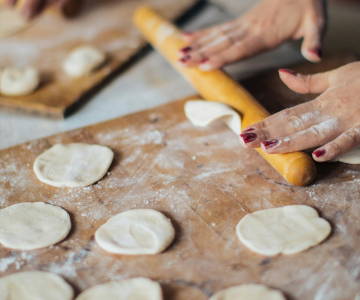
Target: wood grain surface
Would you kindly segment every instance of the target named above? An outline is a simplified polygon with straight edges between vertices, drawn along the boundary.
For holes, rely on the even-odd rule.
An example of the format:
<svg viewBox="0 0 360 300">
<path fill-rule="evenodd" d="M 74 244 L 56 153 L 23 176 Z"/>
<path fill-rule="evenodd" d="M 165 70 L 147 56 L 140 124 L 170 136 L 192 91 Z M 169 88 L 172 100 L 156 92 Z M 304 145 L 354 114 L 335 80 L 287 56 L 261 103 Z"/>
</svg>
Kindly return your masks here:
<svg viewBox="0 0 360 300">
<path fill-rule="evenodd" d="M 38 90 L 31 95 L 18 97 L 0 96 L 0 105 L 60 119 L 70 112 L 76 103 L 87 98 L 92 91 L 115 71 L 119 69 L 146 44 L 132 24 L 132 15 L 135 8 L 142 3 L 151 4 L 169 18 L 174 20 L 199 1 L 196 0 L 179 0 L 175 1 L 161 0 L 85 0 L 82 14 L 75 19 L 65 19 L 61 15 L 51 14 L 45 14 L 31 23 L 28 28 L 10 37 L 0 39 L 0 68 L 10 65 L 15 65 L 19 66 L 30 65 L 36 66 L 42 74 L 42 82 Z M 70 77 L 64 74 L 61 66 L 64 59 L 71 50 L 80 45 L 93 45 L 105 52 L 108 58 L 103 67 L 88 76 L 76 79 Z"/>
<path fill-rule="evenodd" d="M 238 138 L 222 123 L 217 123 L 205 128 L 196 128 L 184 117 L 183 108 L 186 99 L 103 123 L 20 145 L 0 152 L 0 203 L 2 208 L 20 202 L 42 201 L 63 207 L 71 214 L 73 229 L 67 239 L 52 247 L 28 252 L 8 250 L 0 247 L 0 276 L 26 270 L 46 270 L 62 275 L 78 292 L 100 283 L 138 276 L 145 276 L 159 281 L 164 289 L 165 299 L 202 300 L 219 290 L 233 285 L 252 282 L 265 284 L 283 291 L 290 300 L 353 300 L 356 294 L 360 292 L 360 168 L 339 163 L 319 164 L 320 175 L 314 184 L 308 187 L 289 187 L 282 179 L 255 151 L 243 148 Z M 316 208 L 322 216 L 331 222 L 333 229 L 331 236 L 322 244 L 297 255 L 268 258 L 255 254 L 240 244 L 235 235 L 235 226 L 246 213 L 289 204 L 305 204 Z M 159 210 L 171 218 L 176 227 L 176 239 L 164 253 L 152 256 L 113 256 L 102 251 L 94 241 L 94 231 L 114 214 L 133 208 L 151 208 Z M 111 147 L 115 153 L 115 160 L 106 176 L 96 184 L 85 188 L 56 188 L 43 184 L 37 180 L 32 170 L 32 165 L 36 156 L 54 144 L 72 142 L 95 143 Z M 280 83 L 274 71 L 244 83 L 258 99 L 266 99 L 282 107 L 291 105 L 304 100 L 288 90 Z M 325 69 L 345 61 L 343 59 L 300 68 Z"/>
</svg>

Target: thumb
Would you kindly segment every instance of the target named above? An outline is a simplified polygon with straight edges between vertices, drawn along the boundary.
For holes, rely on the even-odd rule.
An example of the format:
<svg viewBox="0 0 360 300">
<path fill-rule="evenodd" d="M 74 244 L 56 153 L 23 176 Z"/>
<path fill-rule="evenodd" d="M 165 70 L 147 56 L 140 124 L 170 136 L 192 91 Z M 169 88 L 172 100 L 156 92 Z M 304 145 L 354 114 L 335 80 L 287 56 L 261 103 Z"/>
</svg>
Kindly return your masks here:
<svg viewBox="0 0 360 300">
<path fill-rule="evenodd" d="M 326 90 L 329 86 L 329 76 L 331 71 L 320 73 L 310 75 L 306 75 L 298 73 L 292 70 L 286 69 L 279 69 L 279 74 L 280 78 L 288 88 L 298 93 L 305 94 L 314 94 L 321 93 Z"/>
<path fill-rule="evenodd" d="M 308 21 L 304 29 L 303 41 L 301 47 L 301 52 L 305 59 L 311 62 L 320 62 L 322 55 L 322 50 L 321 52 L 322 47 L 323 25 L 316 21 Z"/>
</svg>

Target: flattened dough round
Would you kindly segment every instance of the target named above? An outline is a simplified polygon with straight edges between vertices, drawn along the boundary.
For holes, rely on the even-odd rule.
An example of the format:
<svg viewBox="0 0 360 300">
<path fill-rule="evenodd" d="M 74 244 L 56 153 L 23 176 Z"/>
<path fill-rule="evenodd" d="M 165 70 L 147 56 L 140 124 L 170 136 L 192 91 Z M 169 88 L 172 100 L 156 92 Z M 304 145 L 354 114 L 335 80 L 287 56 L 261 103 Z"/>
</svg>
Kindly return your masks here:
<svg viewBox="0 0 360 300">
<path fill-rule="evenodd" d="M 241 219 L 236 228 L 237 235 L 240 241 L 246 246 L 255 252 L 268 256 L 273 256 L 279 254 L 292 254 L 300 252 L 318 244 L 328 236 L 331 230 L 330 224 L 324 219 L 320 218 L 316 210 L 311 207 L 303 205 L 290 205 L 281 207 L 262 210 L 246 215 Z"/>
<path fill-rule="evenodd" d="M 87 75 L 96 69 L 103 64 L 106 58 L 104 53 L 94 47 L 90 46 L 82 46 L 75 49 L 68 55 L 63 64 L 63 68 L 66 73 L 70 76 L 75 77 L 79 77 Z"/>
<path fill-rule="evenodd" d="M 40 77 L 38 72 L 35 68 L 29 67 L 19 68 L 21 67 L 8 67 L 1 70 L 0 75 L 0 93 L 4 95 L 11 96 L 19 96 L 26 95 L 30 94 L 35 91 L 38 86 L 40 82 Z"/>
<path fill-rule="evenodd" d="M 337 161 L 349 164 L 360 164 L 360 147 L 357 147 L 352 150 L 346 153 L 339 156 L 334 160 Z"/>
<path fill-rule="evenodd" d="M 220 291 L 212 296 L 209 300 L 286 300 L 281 292 L 267 287 L 263 285 L 257 284 L 243 284 L 245 285 L 240 285 L 228 288 Z"/>
<path fill-rule="evenodd" d="M 114 281 L 99 285 L 93 287 L 81 293 L 75 300 L 130 300 L 132 299 L 137 300 L 162 300 L 162 292 L 160 284 L 156 282 L 146 278 L 139 277 L 121 281 Z"/>
<path fill-rule="evenodd" d="M 0 299 L 3 300 L 9 299 L 34 300 L 73 300 L 73 289 L 69 284 L 58 275 L 46 272 L 36 271 L 31 271 L 29 272 L 22 272 L 16 273 L 0 278 Z"/>
<path fill-rule="evenodd" d="M 217 120 L 223 120 L 230 129 L 235 133 L 239 135 L 241 131 L 241 119 L 238 113 L 228 106 L 222 103 L 216 102 L 212 102 L 201 100 L 193 100 L 185 103 L 184 108 L 186 117 L 191 121 L 193 125 L 198 126 L 204 127 Z"/>
<path fill-rule="evenodd" d="M 4 208 L 0 210 L 0 243 L 7 248 L 22 250 L 31 250 L 46 247 L 57 243 L 65 238 L 68 234 L 71 228 L 71 221 L 68 213 L 63 209 L 59 207 L 41 202 L 30 202 L 26 203 L 20 203 Z"/>
<path fill-rule="evenodd" d="M 168 247 L 173 240 L 175 235 L 175 231 L 170 220 L 160 212 L 150 209 L 133 209 L 117 214 L 111 218 L 96 231 L 95 235 L 95 239 L 99 246 L 105 250 L 111 253 L 133 255 L 152 254 L 156 254 L 161 252 Z"/>
<path fill-rule="evenodd" d="M 20 30 L 26 28 L 28 24 L 26 21 L 15 9 L 9 8 L 5 6 L 0 4 L 0 38 L 12 35 L 19 31 Z"/>
<path fill-rule="evenodd" d="M 56 144 L 37 157 L 34 163 L 33 168 L 36 175 L 39 180 L 47 184 L 58 187 L 81 187 L 90 185 L 98 181 L 105 175 L 109 168 L 113 159 L 113 151 L 107 147 L 98 145 L 92 145 L 80 143 L 73 143 L 71 144 Z"/>
</svg>

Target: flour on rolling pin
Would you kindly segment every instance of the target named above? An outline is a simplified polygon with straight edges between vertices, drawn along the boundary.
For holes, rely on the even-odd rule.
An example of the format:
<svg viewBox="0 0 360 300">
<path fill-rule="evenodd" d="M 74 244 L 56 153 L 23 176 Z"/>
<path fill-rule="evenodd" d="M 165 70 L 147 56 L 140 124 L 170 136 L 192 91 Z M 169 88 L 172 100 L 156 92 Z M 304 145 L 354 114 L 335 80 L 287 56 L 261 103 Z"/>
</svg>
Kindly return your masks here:
<svg viewBox="0 0 360 300">
<path fill-rule="evenodd" d="M 173 26 L 167 24 L 163 24 L 158 27 L 156 34 L 156 39 L 158 43 L 162 43 L 163 42 L 169 37 L 177 33 L 177 29 Z"/>
</svg>

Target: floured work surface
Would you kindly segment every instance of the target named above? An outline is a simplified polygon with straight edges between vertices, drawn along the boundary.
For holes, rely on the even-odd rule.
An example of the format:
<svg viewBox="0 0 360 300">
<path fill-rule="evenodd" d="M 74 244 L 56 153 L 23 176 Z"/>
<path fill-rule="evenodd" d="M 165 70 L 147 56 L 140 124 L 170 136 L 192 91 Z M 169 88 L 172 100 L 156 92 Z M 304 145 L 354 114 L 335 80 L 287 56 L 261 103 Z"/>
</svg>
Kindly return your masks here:
<svg viewBox="0 0 360 300">
<path fill-rule="evenodd" d="M 147 111 L 138 113 L 111 121 L 17 146 L 0 152 L 0 193 L 1 207 L 24 201 L 42 201 L 64 207 L 72 216 L 73 230 L 65 241 L 52 247 L 29 252 L 13 251 L 0 248 L 0 267 L 1 275 L 27 270 L 41 270 L 54 272 L 63 276 L 79 291 L 106 281 L 141 276 L 159 280 L 165 291 L 165 299 L 202 300 L 214 292 L 230 286 L 245 283 L 262 283 L 281 290 L 295 300 L 352 300 L 360 290 L 360 198 L 360 168 L 338 163 L 322 164 L 319 179 L 310 187 L 289 187 L 282 179 L 255 151 L 242 148 L 238 139 L 225 125 L 217 123 L 207 128 L 195 128 L 184 118 L 182 100 Z M 323 217 L 330 221 L 334 230 L 329 238 L 318 246 L 296 255 L 267 258 L 253 253 L 240 244 L 236 237 L 235 227 L 241 217 L 250 212 L 290 204 L 306 204 L 318 209 Z M 163 254 L 151 256 L 115 256 L 107 254 L 94 243 L 94 231 L 113 215 L 131 208 L 151 208 L 159 210 L 172 219 L 176 230 L 176 240 Z M 38 182 L 32 170 L 32 164 L 37 155 L 54 143 L 82 142 L 109 146 L 115 153 L 115 160 L 108 174 L 98 183 L 90 187 L 69 189 L 52 187 Z M 252 93 L 267 93 L 266 88 L 260 87 Z M 289 92 L 288 98 L 277 99 L 289 101 L 294 100 Z"/>
<path fill-rule="evenodd" d="M 84 98 L 92 89 L 100 84 L 104 79 L 123 65 L 143 47 L 145 43 L 136 29 L 132 24 L 132 17 L 134 9 L 143 3 L 149 3 L 165 16 L 171 19 L 177 18 L 197 2 L 197 0 L 180 0 L 176 1 L 160 0 L 85 0 L 86 4 L 82 13 L 79 17 L 69 20 L 50 12 L 45 14 L 33 21 L 29 27 L 13 36 L 0 39 L 0 68 L 9 65 L 23 66 L 32 65 L 38 68 L 42 75 L 42 83 L 35 93 L 27 96 L 16 97 L 0 96 L 0 105 L 61 119 L 76 103 Z M 71 50 L 82 45 L 93 45 L 106 53 L 108 58 L 107 63 L 97 71 L 88 76 L 78 79 L 74 79 L 66 75 L 62 69 L 62 62 Z"/>
</svg>

